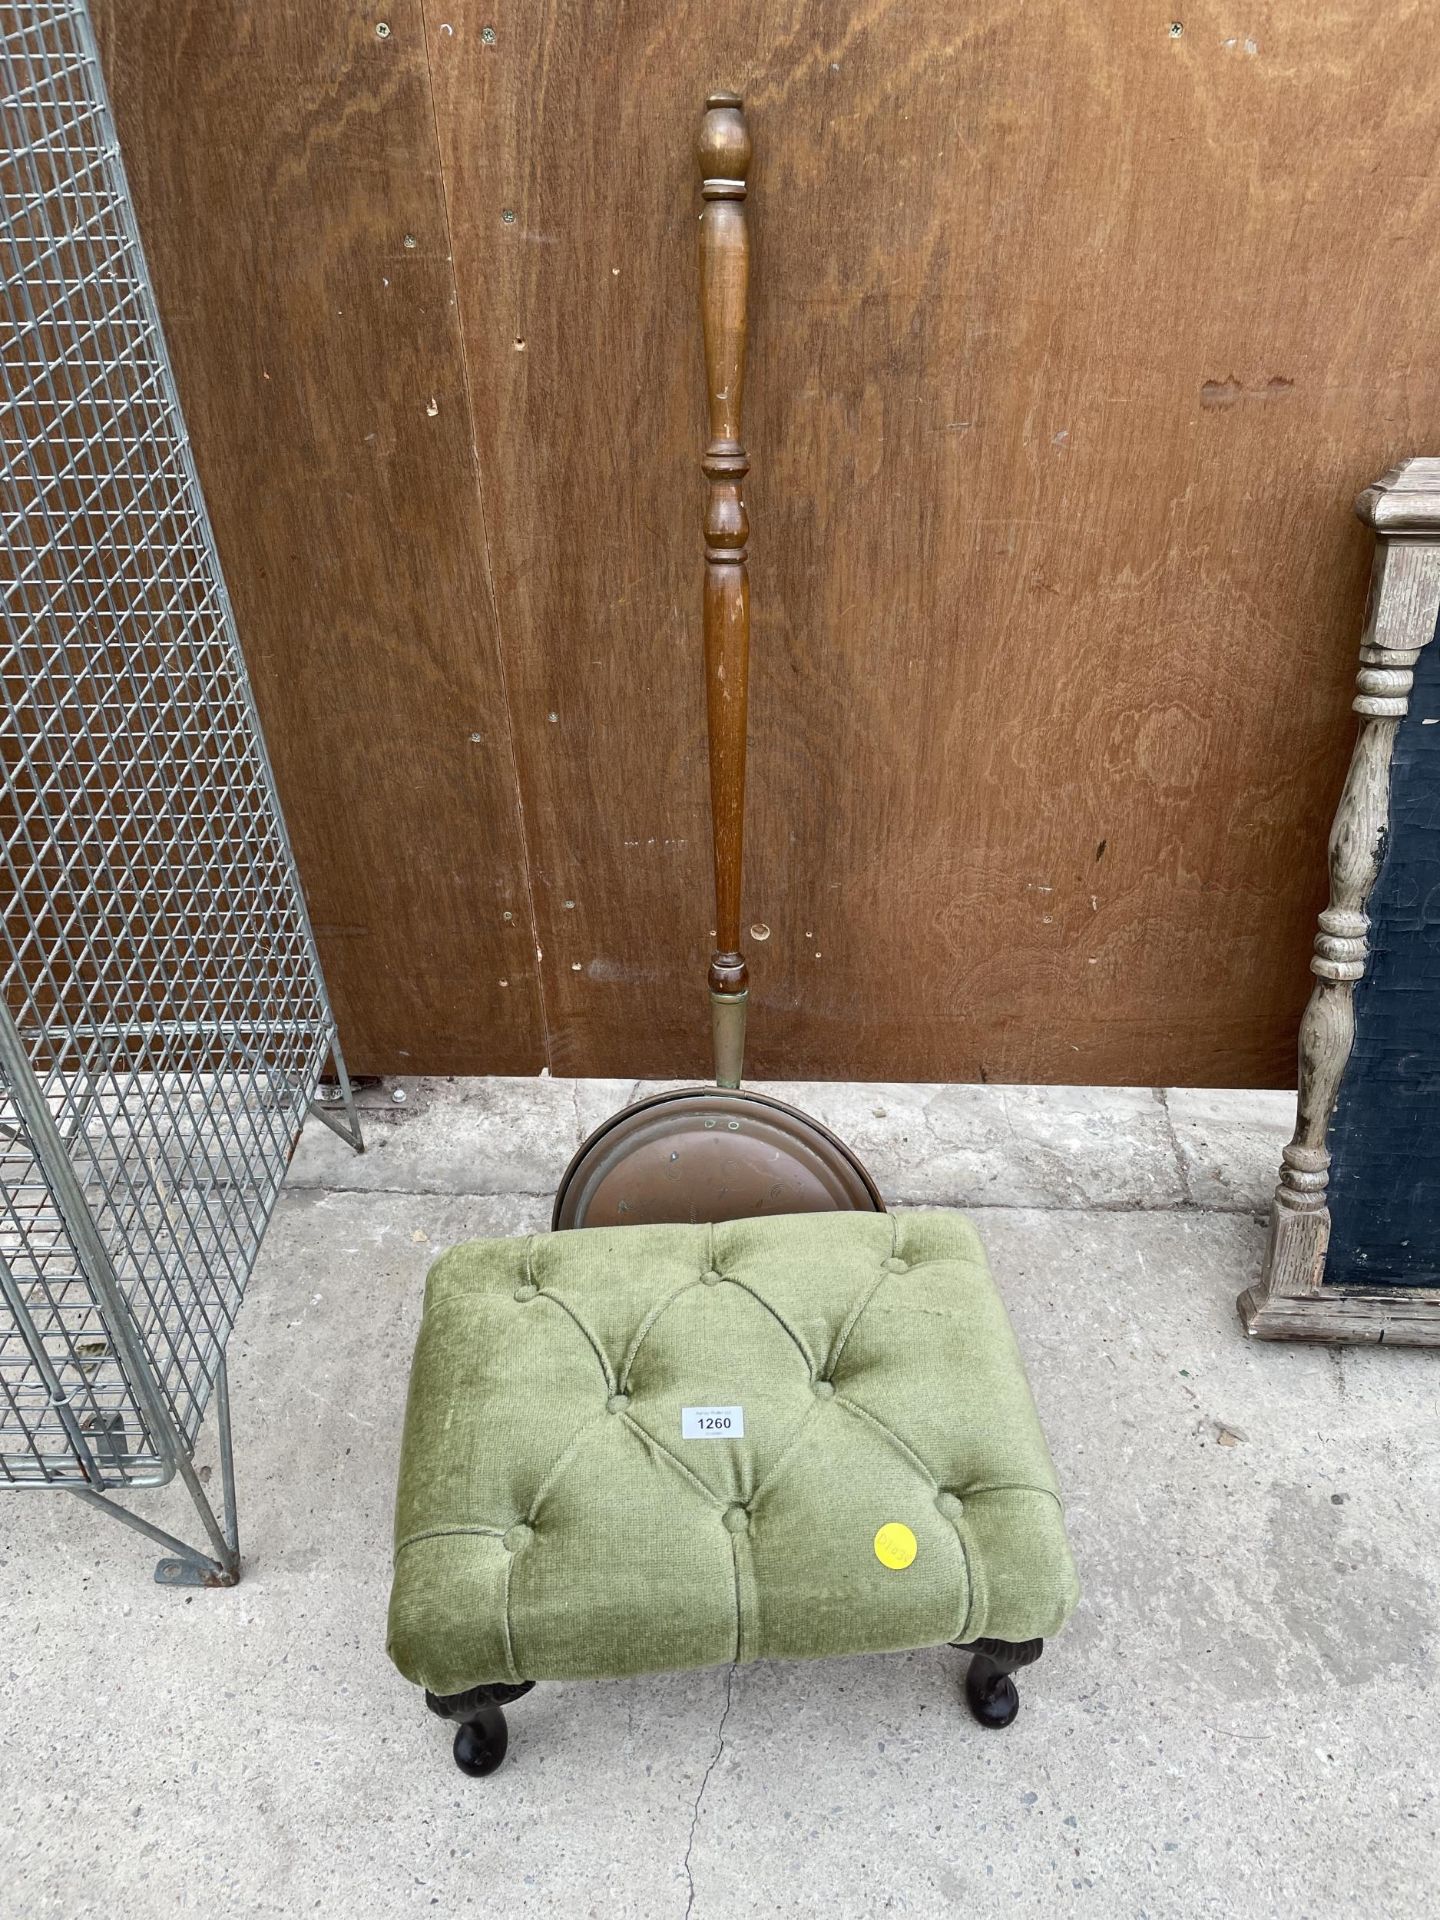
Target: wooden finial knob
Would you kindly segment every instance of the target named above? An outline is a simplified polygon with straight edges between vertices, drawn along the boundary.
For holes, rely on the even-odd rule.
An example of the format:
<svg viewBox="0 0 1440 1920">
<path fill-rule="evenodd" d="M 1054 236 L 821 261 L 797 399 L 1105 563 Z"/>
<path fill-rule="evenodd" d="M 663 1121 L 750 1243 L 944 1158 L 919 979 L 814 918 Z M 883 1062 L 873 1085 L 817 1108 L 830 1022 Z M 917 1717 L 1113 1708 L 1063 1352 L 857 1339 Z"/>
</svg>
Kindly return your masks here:
<svg viewBox="0 0 1440 1920">
<path fill-rule="evenodd" d="M 697 141 L 697 159 L 705 198 L 744 198 L 752 149 L 740 94 L 730 92 L 716 92 L 708 95 Z"/>
</svg>

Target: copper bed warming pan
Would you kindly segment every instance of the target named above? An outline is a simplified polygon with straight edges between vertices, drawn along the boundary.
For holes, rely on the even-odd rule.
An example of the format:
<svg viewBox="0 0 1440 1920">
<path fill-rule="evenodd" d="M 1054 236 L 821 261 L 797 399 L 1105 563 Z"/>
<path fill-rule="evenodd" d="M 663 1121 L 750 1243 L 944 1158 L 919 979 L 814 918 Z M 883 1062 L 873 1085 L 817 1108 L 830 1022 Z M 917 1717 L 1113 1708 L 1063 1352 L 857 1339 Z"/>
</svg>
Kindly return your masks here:
<svg viewBox="0 0 1440 1920">
<path fill-rule="evenodd" d="M 700 296 L 709 409 L 709 439 L 701 463 L 708 485 L 705 519 L 704 626 L 717 943 L 708 968 L 717 1085 L 656 1094 L 616 1113 L 585 1140 L 562 1178 L 552 1214 L 555 1229 L 673 1222 L 716 1222 L 771 1214 L 839 1210 L 884 1212 L 882 1197 L 857 1156 L 830 1130 L 778 1099 L 741 1089 L 749 976 L 739 944 L 749 639 L 748 524 L 741 488 L 749 464 L 741 439 L 749 253 L 745 203 L 751 144 L 739 94 L 710 94 L 697 143 L 703 198 L 699 242 Z"/>
</svg>

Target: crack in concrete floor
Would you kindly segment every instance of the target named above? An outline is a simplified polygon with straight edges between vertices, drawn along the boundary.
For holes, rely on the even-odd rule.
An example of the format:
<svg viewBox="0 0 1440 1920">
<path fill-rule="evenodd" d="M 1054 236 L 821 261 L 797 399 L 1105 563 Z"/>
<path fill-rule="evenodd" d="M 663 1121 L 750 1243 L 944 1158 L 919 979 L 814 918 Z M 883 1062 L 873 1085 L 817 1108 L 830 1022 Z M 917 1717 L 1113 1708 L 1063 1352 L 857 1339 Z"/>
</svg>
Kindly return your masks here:
<svg viewBox="0 0 1440 1920">
<path fill-rule="evenodd" d="M 725 1750 L 725 1730 L 731 1713 L 736 1668 L 733 1663 L 727 1670 L 724 1702 L 717 1729 L 715 1750 L 700 1782 L 695 1799 L 683 1865 L 689 1891 L 685 1911 L 685 1920 L 691 1920 L 696 1891 L 692 1865 L 692 1856 L 703 1803 L 712 1775 Z"/>
</svg>

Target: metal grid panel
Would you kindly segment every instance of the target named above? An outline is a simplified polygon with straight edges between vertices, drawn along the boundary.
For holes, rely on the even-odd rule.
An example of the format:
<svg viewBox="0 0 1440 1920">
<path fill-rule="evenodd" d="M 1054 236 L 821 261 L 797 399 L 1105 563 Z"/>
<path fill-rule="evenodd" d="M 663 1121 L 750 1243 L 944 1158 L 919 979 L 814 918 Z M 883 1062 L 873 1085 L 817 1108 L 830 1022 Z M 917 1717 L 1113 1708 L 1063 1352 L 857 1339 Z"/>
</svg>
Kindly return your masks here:
<svg viewBox="0 0 1440 1920">
<path fill-rule="evenodd" d="M 192 1445 L 277 1191 L 335 1033 L 164 346 L 83 0 L 0 0 L 0 812 L 3 1007 L 56 1127 L 177 1434 Z M 163 1439 L 148 1428 L 73 1219 L 62 1218 L 33 1107 L 13 1074 L 0 1085 L 0 1483 L 128 1485 L 168 1477 Z"/>
</svg>

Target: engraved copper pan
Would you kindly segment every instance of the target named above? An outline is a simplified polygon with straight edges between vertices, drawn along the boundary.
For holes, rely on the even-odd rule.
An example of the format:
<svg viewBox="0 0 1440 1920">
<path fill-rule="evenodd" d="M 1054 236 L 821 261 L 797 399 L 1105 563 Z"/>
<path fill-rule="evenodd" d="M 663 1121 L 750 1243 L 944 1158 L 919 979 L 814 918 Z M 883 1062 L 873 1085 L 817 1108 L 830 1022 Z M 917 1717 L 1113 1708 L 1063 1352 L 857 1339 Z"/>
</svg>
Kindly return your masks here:
<svg viewBox="0 0 1440 1920">
<path fill-rule="evenodd" d="M 704 623 L 717 942 L 708 969 L 717 1085 L 656 1094 L 613 1115 L 584 1142 L 564 1175 L 554 1206 L 554 1228 L 729 1220 L 780 1213 L 841 1210 L 885 1211 L 879 1191 L 853 1152 L 827 1128 L 776 1098 L 740 1090 L 748 993 L 746 964 L 739 944 L 749 631 L 746 513 L 741 489 L 749 464 L 741 439 L 749 254 L 745 203 L 751 144 L 738 94 L 709 95 L 697 147 L 703 193 L 699 246 L 701 307 L 709 404 L 709 438 L 701 464 L 706 478 Z"/>
</svg>

